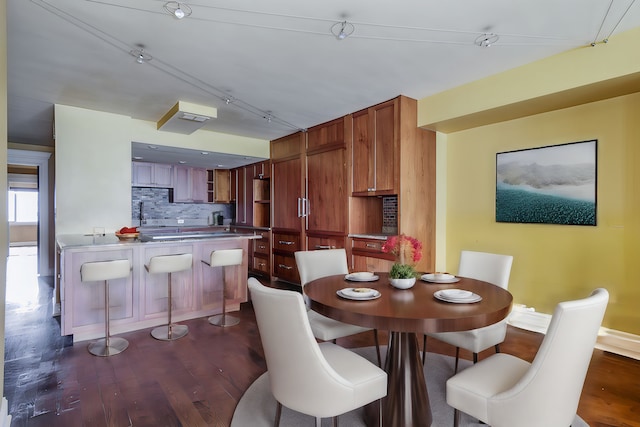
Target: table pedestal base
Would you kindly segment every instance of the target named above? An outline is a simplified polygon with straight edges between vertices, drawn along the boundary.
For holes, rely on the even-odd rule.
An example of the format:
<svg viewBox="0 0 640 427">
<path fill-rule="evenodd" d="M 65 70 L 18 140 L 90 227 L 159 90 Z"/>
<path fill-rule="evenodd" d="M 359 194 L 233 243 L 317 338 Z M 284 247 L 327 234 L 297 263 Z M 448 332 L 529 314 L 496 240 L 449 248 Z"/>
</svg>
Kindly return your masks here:
<svg viewBox="0 0 640 427">
<path fill-rule="evenodd" d="M 423 426 L 427 427 L 432 425 L 432 417 L 422 363 L 416 334 L 404 332 L 391 332 L 389 346 L 384 370 L 388 373 L 388 393 L 383 402 L 383 427 Z"/>
</svg>

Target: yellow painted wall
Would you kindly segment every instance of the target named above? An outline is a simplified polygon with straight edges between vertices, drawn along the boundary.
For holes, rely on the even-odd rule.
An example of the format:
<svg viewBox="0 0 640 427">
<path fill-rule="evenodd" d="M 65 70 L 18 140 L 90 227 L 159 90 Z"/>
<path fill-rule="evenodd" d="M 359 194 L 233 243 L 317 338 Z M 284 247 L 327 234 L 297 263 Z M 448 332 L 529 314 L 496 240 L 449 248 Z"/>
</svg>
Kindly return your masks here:
<svg viewBox="0 0 640 427">
<path fill-rule="evenodd" d="M 154 123 L 131 119 L 130 117 L 61 105 L 55 105 L 56 150 L 55 163 L 56 178 L 56 234 L 91 233 L 94 227 L 104 227 L 109 234 L 131 222 L 131 142 L 141 142 L 187 148 L 269 158 L 269 145 L 267 141 L 199 130 L 191 135 L 186 135 L 157 131 Z"/>
<path fill-rule="evenodd" d="M 446 266 L 449 271 L 457 272 L 459 253 L 464 249 L 512 254 L 514 259 L 509 288 L 514 296 L 514 302 L 533 307 L 540 312 L 551 313 L 557 302 L 584 297 L 597 287 L 606 287 L 612 295 L 603 326 L 640 335 L 640 190 L 640 123 L 640 93 L 439 136 L 446 141 L 446 197 L 438 200 L 446 205 Z M 597 227 L 495 223 L 495 155 L 499 152 L 585 140 L 598 139 Z"/>
</svg>

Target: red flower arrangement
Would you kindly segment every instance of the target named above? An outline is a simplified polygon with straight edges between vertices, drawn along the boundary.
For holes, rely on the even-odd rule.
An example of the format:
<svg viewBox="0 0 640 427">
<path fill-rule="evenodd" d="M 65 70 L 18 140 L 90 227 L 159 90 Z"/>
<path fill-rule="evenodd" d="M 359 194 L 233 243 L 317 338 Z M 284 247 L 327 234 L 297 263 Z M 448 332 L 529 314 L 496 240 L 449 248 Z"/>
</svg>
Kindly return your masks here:
<svg viewBox="0 0 640 427">
<path fill-rule="evenodd" d="M 410 236 L 406 236 L 405 234 L 401 234 L 398 236 L 393 236 L 388 238 L 381 248 L 383 252 L 395 255 L 399 264 L 408 264 L 415 265 L 422 257 L 422 243 L 417 239 Z"/>
</svg>

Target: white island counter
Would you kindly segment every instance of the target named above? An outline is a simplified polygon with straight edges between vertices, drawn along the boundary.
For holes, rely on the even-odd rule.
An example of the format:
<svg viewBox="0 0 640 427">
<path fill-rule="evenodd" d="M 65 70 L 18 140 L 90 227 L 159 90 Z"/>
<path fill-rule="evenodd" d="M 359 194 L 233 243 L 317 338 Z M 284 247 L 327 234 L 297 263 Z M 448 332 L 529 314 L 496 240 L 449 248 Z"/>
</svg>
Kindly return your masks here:
<svg viewBox="0 0 640 427">
<path fill-rule="evenodd" d="M 193 269 L 173 274 L 173 318 L 175 322 L 222 313 L 222 268 L 211 268 L 201 261 L 208 261 L 212 250 L 240 248 L 244 250 L 243 263 L 237 267 L 227 267 L 227 290 L 234 289 L 233 298 L 227 301 L 227 311 L 237 311 L 241 303 L 247 301 L 247 251 L 249 239 L 261 238 L 259 235 L 227 233 L 211 237 L 188 238 L 181 240 L 142 242 L 137 240 L 131 241 L 120 241 L 114 236 L 61 235 L 57 237 L 58 265 L 58 289 L 60 297 L 61 335 L 73 335 L 75 341 L 104 337 L 104 291 L 102 282 L 81 282 L 80 271 L 81 265 L 86 262 L 129 259 L 133 268 L 129 278 L 109 281 L 110 297 L 111 334 L 116 335 L 120 333 L 149 328 L 167 323 L 168 291 L 166 274 L 149 274 L 145 268 L 152 256 L 187 253 L 193 254 Z"/>
</svg>

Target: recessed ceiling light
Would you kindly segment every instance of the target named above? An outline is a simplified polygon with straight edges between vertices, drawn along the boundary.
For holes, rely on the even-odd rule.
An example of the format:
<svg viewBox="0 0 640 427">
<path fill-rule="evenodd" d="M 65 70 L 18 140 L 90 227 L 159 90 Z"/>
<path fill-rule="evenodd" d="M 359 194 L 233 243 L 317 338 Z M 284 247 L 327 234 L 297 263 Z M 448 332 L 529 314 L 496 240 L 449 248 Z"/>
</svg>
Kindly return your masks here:
<svg viewBox="0 0 640 427">
<path fill-rule="evenodd" d="M 186 164 L 187 162 L 183 160 L 180 160 L 179 163 L 182 164 Z"/>
<path fill-rule="evenodd" d="M 133 159 L 136 160 L 141 160 L 144 158 L 141 156 L 134 156 Z"/>
<path fill-rule="evenodd" d="M 207 155 L 210 153 L 206 151 L 201 151 L 201 154 L 203 155 Z"/>
<path fill-rule="evenodd" d="M 153 145 L 148 145 L 147 147 L 150 149 L 156 150 L 157 148 L 158 150 L 158 147 Z"/>
</svg>

